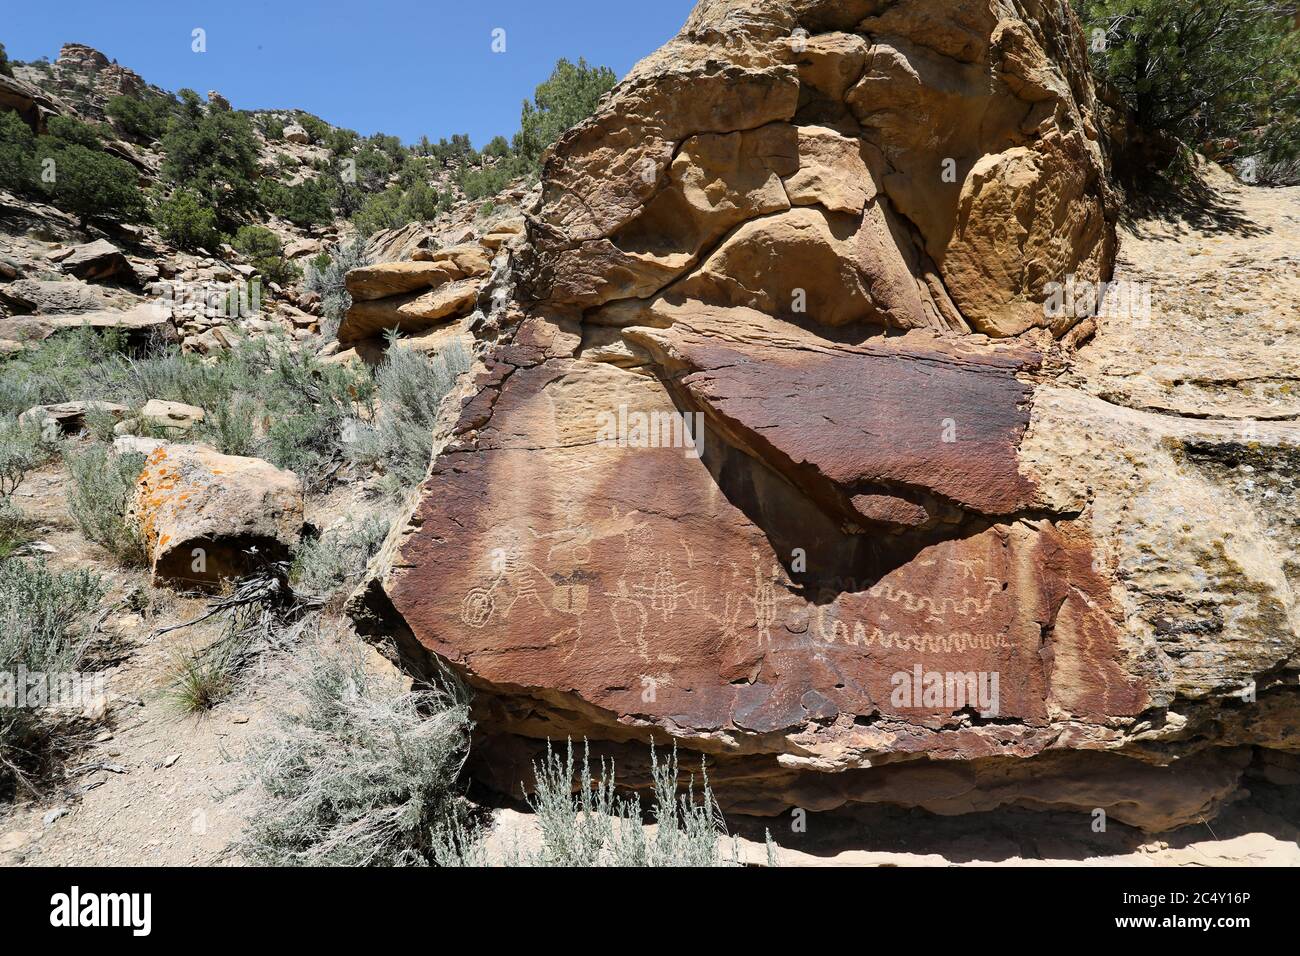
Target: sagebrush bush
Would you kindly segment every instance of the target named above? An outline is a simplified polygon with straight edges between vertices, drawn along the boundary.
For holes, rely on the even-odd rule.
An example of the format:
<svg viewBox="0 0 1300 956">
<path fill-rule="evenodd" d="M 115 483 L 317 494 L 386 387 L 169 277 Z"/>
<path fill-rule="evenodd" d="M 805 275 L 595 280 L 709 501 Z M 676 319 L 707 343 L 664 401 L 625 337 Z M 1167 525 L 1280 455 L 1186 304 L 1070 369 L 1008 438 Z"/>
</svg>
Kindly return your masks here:
<svg viewBox="0 0 1300 956">
<path fill-rule="evenodd" d="M 105 379 L 114 377 L 110 370 L 125 358 L 126 338 L 119 330 L 113 329 L 101 334 L 86 326 L 53 337 L 0 360 L 0 375 L 5 387 L 0 390 L 0 415 L 15 416 L 35 406 L 74 400 L 109 400 L 121 392 L 115 384 Z"/>
<path fill-rule="evenodd" d="M 576 764 L 571 740 L 562 758 L 548 744 L 546 757 L 540 765 L 534 764 L 535 790 L 528 800 L 541 831 L 541 846 L 535 850 L 509 852 L 501 862 L 509 866 L 616 867 L 704 867 L 736 865 L 740 855 L 735 845 L 725 854 L 722 846 L 726 833 L 724 821 L 701 766 L 701 790 L 697 797 L 692 776 L 681 794 L 676 751 L 662 764 L 651 746 L 653 794 L 649 804 L 649 820 L 655 824 L 652 830 L 644 825 L 646 817 L 641 799 L 633 794 L 621 795 L 616 791 L 614 766 L 602 761 L 600 779 L 594 779 L 586 745 L 580 765 Z M 465 827 L 443 827 L 437 860 L 442 865 L 485 862 L 482 848 Z"/>
<path fill-rule="evenodd" d="M 120 335 L 100 336 L 88 328 L 52 338 L 0 363 L 6 388 L 0 396 L 0 415 L 14 415 L 32 406 L 72 400 L 112 401 L 136 409 L 151 399 L 182 402 L 204 408 L 208 416 L 193 432 L 195 440 L 210 442 L 223 453 L 261 457 L 298 473 L 312 492 L 327 484 L 349 458 L 343 437 L 345 424 L 357 417 L 370 417 L 373 386 L 368 373 L 321 362 L 307 350 L 293 350 L 280 338 L 237 339 L 232 348 L 209 361 L 181 353 L 173 345 L 143 356 L 128 354 Z M 112 438 L 112 423 L 107 416 L 89 422 L 97 438 Z"/>
<path fill-rule="evenodd" d="M 345 313 L 351 306 L 351 298 L 346 289 L 344 280 L 347 272 L 370 263 L 365 240 L 358 238 L 349 244 L 337 246 L 331 255 L 324 254 L 312 263 L 307 270 L 303 284 L 304 290 L 321 295 L 322 312 L 321 333 L 326 340 L 334 340 Z"/>
<path fill-rule="evenodd" d="M 297 586 L 327 602 L 337 598 L 362 578 L 369 562 L 379 551 L 391 527 L 391 519 L 381 514 L 371 513 L 356 521 L 326 532 L 319 537 L 304 544 L 296 556 L 292 579 Z"/>
<path fill-rule="evenodd" d="M 69 478 L 68 499 L 69 512 L 85 537 L 101 546 L 124 566 L 143 566 L 146 562 L 144 541 L 139 531 L 126 516 L 135 492 L 136 481 L 145 465 L 145 456 L 140 454 L 112 455 L 103 445 L 92 445 L 84 449 L 65 453 L 64 459 Z"/>
<path fill-rule="evenodd" d="M 115 429 L 120 420 L 118 412 L 99 404 L 92 404 L 87 409 L 83 419 L 84 431 L 96 441 L 110 443 L 115 439 L 117 433 Z M 140 428 L 147 430 L 149 425 L 141 423 Z"/>
<path fill-rule="evenodd" d="M 315 490 L 328 483 L 345 460 L 343 428 L 367 402 L 371 388 L 365 376 L 345 367 L 323 364 L 311 354 L 271 345 L 265 339 L 247 343 L 230 354 L 230 361 L 242 364 L 240 391 L 257 396 L 268 423 L 265 436 L 259 444 L 259 454 L 278 466 L 298 472 L 308 489 Z"/>
<path fill-rule="evenodd" d="M 0 500 L 8 499 L 18 488 L 28 473 L 48 461 L 53 456 L 53 448 L 44 438 L 40 426 L 33 424 L 20 424 L 17 420 L 5 416 L 0 418 Z"/>
<path fill-rule="evenodd" d="M 300 475 L 310 493 L 330 485 L 349 461 L 382 470 L 388 490 L 397 493 L 418 485 L 427 470 L 440 403 L 472 363 L 466 348 L 455 342 L 436 356 L 394 347 L 373 378 L 364 370 L 324 363 L 308 350 L 295 350 L 281 338 L 236 339 L 232 347 L 209 360 L 182 354 L 172 346 L 146 354 L 130 354 L 121 335 L 99 335 L 88 328 L 50 339 L 0 362 L 6 389 L 0 397 L 0 416 L 12 416 L 35 405 L 75 400 L 115 402 L 136 409 L 152 399 L 181 402 L 203 408 L 208 414 L 192 433 L 194 440 L 208 442 L 225 454 L 260 457 Z M 87 418 L 92 434 L 105 442 L 113 437 L 114 418 L 106 414 Z"/>
<path fill-rule="evenodd" d="M 33 523 L 26 519 L 11 498 L 30 471 L 49 461 L 55 453 L 54 446 L 45 440 L 39 425 L 21 424 L 15 419 L 0 415 L 0 561 L 4 561 L 28 544 L 31 539 L 30 531 Z"/>
<path fill-rule="evenodd" d="M 224 454 L 251 458 L 256 453 L 258 441 L 256 429 L 258 406 L 255 401 L 243 395 L 235 395 L 228 401 L 210 403 L 199 434 Z"/>
<path fill-rule="evenodd" d="M 151 399 L 181 402 L 213 410 L 229 392 L 221 370 L 216 365 L 200 361 L 173 348 L 165 348 L 142 357 L 123 357 L 89 370 L 87 378 L 104 381 L 104 390 L 117 394 L 121 402 L 132 406 L 141 405 Z"/>
<path fill-rule="evenodd" d="M 404 349 L 391 340 L 385 359 L 375 375 L 376 396 L 380 411 L 375 422 L 362 431 L 352 450 L 353 457 L 364 463 L 382 468 L 390 491 L 396 494 L 417 486 L 425 477 L 433 451 L 434 432 L 441 402 L 455 388 L 458 378 L 472 367 L 470 355 L 461 343 L 454 342 L 435 355 Z"/>
<path fill-rule="evenodd" d="M 593 778 L 586 749 L 580 766 L 575 761 L 571 742 L 562 758 L 548 746 L 546 760 L 534 767 L 536 787 L 529 801 L 540 831 L 540 847 L 526 851 L 506 843 L 490 851 L 482 821 L 475 821 L 458 795 L 472 727 L 464 691 L 452 682 L 435 690 L 408 690 L 406 681 L 370 671 L 355 651 L 328 657 L 316 650 L 272 732 L 256 740 L 245 759 L 250 781 L 263 791 L 239 847 L 251 862 L 264 865 L 504 866 L 728 866 L 740 860 L 738 846 L 725 847 L 726 827 L 703 770 L 699 792 L 692 777 L 681 792 L 676 754 L 663 763 L 651 748 L 653 792 L 646 806 L 638 796 L 616 792 L 614 767 L 602 764 L 600 780 Z M 769 843 L 769 864 L 776 861 Z"/>
<path fill-rule="evenodd" d="M 459 818 L 458 780 L 469 745 L 470 724 L 467 704 L 453 688 L 410 692 L 402 680 L 373 673 L 357 655 L 329 656 L 316 652 L 297 688 L 298 700 L 281 713 L 272 732 L 254 742 L 245 761 L 253 782 L 263 790 L 241 842 L 242 853 L 253 863 L 280 866 L 421 866 L 433 862 L 436 827 Z"/>
<path fill-rule="evenodd" d="M 68 675 L 81 669 L 93 616 L 106 592 L 102 579 L 86 570 L 53 572 L 41 562 L 11 558 L 0 561 L 0 797 L 11 797 L 18 786 L 29 785 L 47 762 L 67 749 L 69 742 L 65 737 L 69 715 L 48 707 L 16 707 L 8 697 L 20 668 L 29 674 Z"/>
<path fill-rule="evenodd" d="M 346 368 L 323 364 L 309 352 L 292 350 L 280 339 L 241 339 L 211 362 L 170 354 L 157 358 L 121 361 L 118 378 L 125 378 L 131 392 L 121 396 L 128 402 L 154 398 L 190 403 L 206 409 L 207 417 L 193 432 L 196 439 L 210 442 L 224 454 L 263 457 L 279 467 L 295 470 L 313 492 L 329 482 L 346 457 L 342 436 L 344 424 L 366 408 L 371 389 L 367 376 Z"/>
<path fill-rule="evenodd" d="M 10 498 L 0 498 L 0 562 L 17 554 L 33 539 L 32 531 L 33 523 L 16 506 Z"/>
</svg>

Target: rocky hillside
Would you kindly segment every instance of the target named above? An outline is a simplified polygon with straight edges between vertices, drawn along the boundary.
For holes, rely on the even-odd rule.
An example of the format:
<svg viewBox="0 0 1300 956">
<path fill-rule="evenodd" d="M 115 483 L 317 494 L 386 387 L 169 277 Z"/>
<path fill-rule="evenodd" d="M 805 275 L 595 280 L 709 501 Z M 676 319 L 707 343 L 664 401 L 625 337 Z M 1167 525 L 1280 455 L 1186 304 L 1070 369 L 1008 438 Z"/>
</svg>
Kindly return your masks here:
<svg viewBox="0 0 1300 956">
<path fill-rule="evenodd" d="M 222 95 L 210 90 L 204 103 L 187 91 L 180 97 L 147 84 L 138 74 L 82 44 L 65 44 L 56 61 L 12 65 L 13 77 L 0 76 L 0 103 L 42 140 L 91 136 L 94 150 L 128 165 L 108 172 L 139 180 L 135 195 L 150 198 L 142 215 L 123 217 L 118 209 L 87 214 L 65 199 L 56 174 L 48 197 L 38 188 L 0 192 L 0 252 L 7 285 L 0 293 L 0 339 L 10 351 L 22 339 L 74 324 L 102 325 L 119 320 L 178 339 L 186 350 L 206 354 L 226 347 L 233 336 L 275 330 L 301 343 L 314 339 L 324 325 L 328 341 L 342 316 L 322 307 L 321 297 L 303 287 L 311 272 L 327 269 L 331 254 L 361 238 L 370 240 L 355 260 L 384 261 L 423 247 L 453 246 L 508 228 L 527 189 L 506 151 L 476 152 L 461 135 L 408 149 L 383 134 L 364 138 L 297 110 L 234 114 Z M 258 198 L 225 229 L 196 230 L 176 198 L 186 192 L 169 165 L 168 117 L 188 108 L 199 118 L 231 114 L 248 140 L 251 182 L 240 185 L 229 169 L 213 167 L 219 189 L 249 188 Z M 225 306 L 232 292 L 246 303 L 236 310 Z"/>
</svg>

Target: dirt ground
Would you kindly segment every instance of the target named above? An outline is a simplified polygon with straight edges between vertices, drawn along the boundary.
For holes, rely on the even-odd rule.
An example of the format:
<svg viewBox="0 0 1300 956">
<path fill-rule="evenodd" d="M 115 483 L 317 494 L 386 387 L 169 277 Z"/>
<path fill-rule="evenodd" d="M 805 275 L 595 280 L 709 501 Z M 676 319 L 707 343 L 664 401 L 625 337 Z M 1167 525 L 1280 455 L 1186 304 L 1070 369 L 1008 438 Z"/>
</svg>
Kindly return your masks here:
<svg viewBox="0 0 1300 956">
<path fill-rule="evenodd" d="M 100 644 L 111 646 L 122 660 L 106 670 L 109 711 L 88 749 L 73 762 L 67 783 L 0 814 L 0 865 L 222 865 L 241 862 L 232 849 L 254 795 L 244 785 L 240 754 L 284 701 L 295 660 L 267 658 L 232 697 L 202 716 L 185 715 L 172 698 L 177 658 L 187 649 L 203 647 L 217 637 L 216 630 L 202 625 L 158 635 L 157 631 L 198 617 L 207 608 L 207 600 L 149 587 L 147 573 L 116 570 L 105 552 L 82 538 L 66 513 L 61 466 L 53 464 L 28 477 L 17 496 L 24 513 L 40 522 L 35 532 L 52 568 L 93 567 L 113 583 L 107 602 L 116 602 L 138 587 L 150 596 L 144 615 L 123 609 L 107 615 Z M 355 507 L 356 490 L 345 488 L 309 504 L 307 519 L 324 528 Z M 341 637 L 332 620 L 322 627 L 320 639 L 325 646 Z M 375 653 L 376 666 L 390 666 Z"/>
<path fill-rule="evenodd" d="M 201 628 L 157 635 L 159 628 L 193 618 L 204 602 L 148 588 L 145 574 L 121 572 L 75 531 L 66 513 L 60 467 L 50 466 L 30 477 L 17 496 L 18 505 L 39 524 L 37 532 L 54 567 L 93 566 L 113 581 L 113 601 L 142 586 L 151 597 L 147 612 L 113 611 L 103 625 L 122 658 L 108 670 L 109 712 L 94 742 L 74 764 L 66 785 L 0 812 L 0 865 L 239 865 L 233 845 L 258 794 L 242 786 L 241 754 L 284 698 L 294 660 L 271 663 L 237 696 L 201 718 L 183 716 L 167 695 L 176 648 L 206 639 Z M 1225 416 L 1296 419 L 1300 376 L 1300 189 L 1248 189 L 1219 180 L 1220 203 L 1193 222 L 1145 221 L 1126 228 L 1117 277 L 1154 285 L 1152 325 L 1140 329 L 1105 324 L 1076 362 L 1077 379 L 1098 394 L 1121 397 L 1124 404 L 1174 412 L 1212 400 Z M 789 819 L 731 822 L 744 860 L 765 862 L 764 831 L 770 829 L 782 865 L 1130 865 L 1141 866 L 1300 865 L 1300 788 L 1285 790 L 1260 782 L 1213 821 L 1154 837 L 1117 824 L 1097 834 L 1084 816 L 1016 810 L 951 818 L 885 807 L 809 816 L 805 832 L 795 832 Z M 527 842 L 537 832 L 526 812 L 497 810 L 494 840 Z M 358 490 L 345 488 L 310 508 L 309 519 L 326 526 L 355 506 Z M 1161 290 L 1177 289 L 1178 310 L 1162 307 Z M 349 639 L 341 626 L 329 629 L 337 641 Z M 1261 349 L 1272 353 L 1265 373 Z"/>
</svg>

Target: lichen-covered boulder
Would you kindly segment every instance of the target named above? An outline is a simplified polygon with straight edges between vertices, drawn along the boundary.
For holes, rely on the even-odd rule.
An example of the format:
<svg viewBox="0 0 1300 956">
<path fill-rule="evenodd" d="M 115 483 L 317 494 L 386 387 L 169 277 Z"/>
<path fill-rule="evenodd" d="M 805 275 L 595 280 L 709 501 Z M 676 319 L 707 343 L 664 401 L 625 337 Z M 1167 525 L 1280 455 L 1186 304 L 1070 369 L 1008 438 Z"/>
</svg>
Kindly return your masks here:
<svg viewBox="0 0 1300 956">
<path fill-rule="evenodd" d="M 203 445 L 164 444 L 152 450 L 138 479 L 130 514 L 144 538 L 148 560 L 155 580 L 185 589 L 209 589 L 261 567 L 266 560 L 285 560 L 300 538 L 303 525 L 303 488 L 298 476 L 260 459 L 223 455 Z"/>
</svg>

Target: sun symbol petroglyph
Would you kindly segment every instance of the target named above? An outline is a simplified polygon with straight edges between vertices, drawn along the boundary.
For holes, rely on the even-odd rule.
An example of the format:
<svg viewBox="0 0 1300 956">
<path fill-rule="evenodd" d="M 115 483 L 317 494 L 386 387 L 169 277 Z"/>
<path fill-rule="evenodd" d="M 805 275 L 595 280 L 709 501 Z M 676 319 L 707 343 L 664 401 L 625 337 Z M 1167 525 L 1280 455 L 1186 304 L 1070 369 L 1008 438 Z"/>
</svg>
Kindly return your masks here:
<svg viewBox="0 0 1300 956">
<path fill-rule="evenodd" d="M 479 587 L 469 589 L 462 602 L 461 615 L 462 623 L 477 630 L 486 626 L 495 610 L 495 599 L 492 589 Z"/>
</svg>

